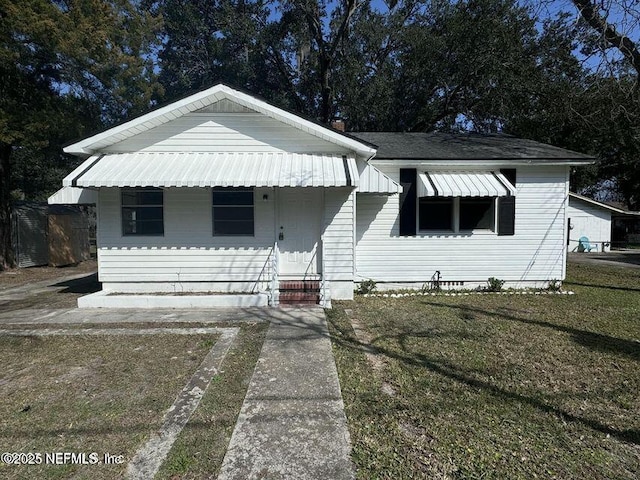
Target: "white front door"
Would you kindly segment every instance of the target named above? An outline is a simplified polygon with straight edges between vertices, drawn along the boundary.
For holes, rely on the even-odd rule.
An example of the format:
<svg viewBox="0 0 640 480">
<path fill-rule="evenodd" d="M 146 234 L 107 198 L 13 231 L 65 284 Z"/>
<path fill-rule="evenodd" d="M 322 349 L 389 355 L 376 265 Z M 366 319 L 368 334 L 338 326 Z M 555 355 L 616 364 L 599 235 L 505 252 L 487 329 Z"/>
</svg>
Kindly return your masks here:
<svg viewBox="0 0 640 480">
<path fill-rule="evenodd" d="M 278 211 L 276 229 L 277 242 L 280 254 L 279 265 L 279 275 L 301 277 L 319 273 L 320 256 L 319 247 L 323 206 L 322 188 L 304 187 L 306 188 L 279 188 L 278 193 Z"/>
</svg>

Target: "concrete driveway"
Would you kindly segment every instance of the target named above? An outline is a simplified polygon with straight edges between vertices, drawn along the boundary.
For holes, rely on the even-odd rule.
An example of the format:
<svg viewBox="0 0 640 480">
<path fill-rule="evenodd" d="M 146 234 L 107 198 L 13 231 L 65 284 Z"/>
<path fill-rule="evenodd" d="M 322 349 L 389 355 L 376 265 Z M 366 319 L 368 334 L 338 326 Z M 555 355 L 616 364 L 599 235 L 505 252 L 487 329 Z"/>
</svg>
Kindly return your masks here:
<svg viewBox="0 0 640 480">
<path fill-rule="evenodd" d="M 640 268 L 640 250 L 634 249 L 628 249 L 626 250 L 615 250 L 611 252 L 601 253 L 582 253 L 570 252 L 568 257 L 569 261 L 577 263 L 597 265 L 607 265 L 632 268 Z"/>
</svg>

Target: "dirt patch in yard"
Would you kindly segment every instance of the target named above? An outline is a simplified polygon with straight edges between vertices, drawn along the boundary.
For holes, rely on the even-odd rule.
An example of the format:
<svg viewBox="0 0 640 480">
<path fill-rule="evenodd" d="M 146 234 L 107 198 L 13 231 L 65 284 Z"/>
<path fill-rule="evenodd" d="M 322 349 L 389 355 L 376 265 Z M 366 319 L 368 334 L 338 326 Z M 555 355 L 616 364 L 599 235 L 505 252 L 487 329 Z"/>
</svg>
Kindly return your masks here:
<svg viewBox="0 0 640 480">
<path fill-rule="evenodd" d="M 0 300 L 0 312 L 7 312 L 31 308 L 55 308 L 57 309 L 77 307 L 77 298 L 101 290 L 101 285 L 97 279 L 97 274 L 88 273 L 87 276 L 70 280 L 62 280 L 56 283 L 54 277 L 52 286 L 48 287 L 39 288 L 33 291 L 28 291 L 16 298 Z M 0 290 L 0 298 L 2 294 L 2 290 Z"/>
<path fill-rule="evenodd" d="M 604 266 L 608 265 L 617 267 L 640 268 L 640 251 L 636 250 L 615 250 L 617 251 L 590 253 L 581 253 L 569 252 L 569 260 L 576 264 L 600 265 Z"/>
<path fill-rule="evenodd" d="M 50 267 L 46 266 L 42 267 L 16 268 L 0 272 L 0 290 L 29 284 L 46 280 L 54 280 L 61 277 L 93 272 L 97 270 L 97 263 L 94 259 L 74 265 L 65 267 Z"/>
</svg>

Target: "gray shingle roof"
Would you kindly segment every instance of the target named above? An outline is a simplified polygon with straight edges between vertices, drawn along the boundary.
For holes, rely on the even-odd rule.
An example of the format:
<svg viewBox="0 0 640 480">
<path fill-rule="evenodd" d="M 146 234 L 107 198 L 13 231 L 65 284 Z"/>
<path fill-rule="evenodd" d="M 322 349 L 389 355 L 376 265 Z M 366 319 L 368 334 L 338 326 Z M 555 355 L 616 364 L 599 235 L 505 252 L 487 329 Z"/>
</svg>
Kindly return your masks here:
<svg viewBox="0 0 640 480">
<path fill-rule="evenodd" d="M 509 135 L 499 134 L 462 133 L 458 134 L 440 133 L 369 132 L 348 132 L 352 136 L 378 146 L 377 159 L 468 160 L 534 159 L 539 160 L 595 160 L 591 156 L 526 139 L 517 138 Z"/>
</svg>

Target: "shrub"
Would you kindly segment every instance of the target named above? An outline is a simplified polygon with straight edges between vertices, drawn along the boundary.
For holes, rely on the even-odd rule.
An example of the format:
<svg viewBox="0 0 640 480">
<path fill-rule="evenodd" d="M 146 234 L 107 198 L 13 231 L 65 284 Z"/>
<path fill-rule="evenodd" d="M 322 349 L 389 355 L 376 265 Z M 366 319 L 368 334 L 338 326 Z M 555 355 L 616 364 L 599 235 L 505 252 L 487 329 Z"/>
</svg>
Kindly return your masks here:
<svg viewBox="0 0 640 480">
<path fill-rule="evenodd" d="M 547 289 L 552 292 L 556 292 L 560 291 L 562 286 L 562 282 L 561 281 L 556 279 L 553 279 L 549 281 L 547 288 Z"/>
<path fill-rule="evenodd" d="M 368 294 L 372 293 L 376 290 L 377 286 L 376 287 L 376 282 L 372 280 L 364 280 L 366 281 L 362 281 L 356 291 L 356 293 L 361 294 Z"/>
<path fill-rule="evenodd" d="M 485 291 L 492 292 L 500 292 L 505 282 L 505 281 L 494 277 L 490 277 L 487 282 L 487 286 L 485 287 Z"/>
</svg>

